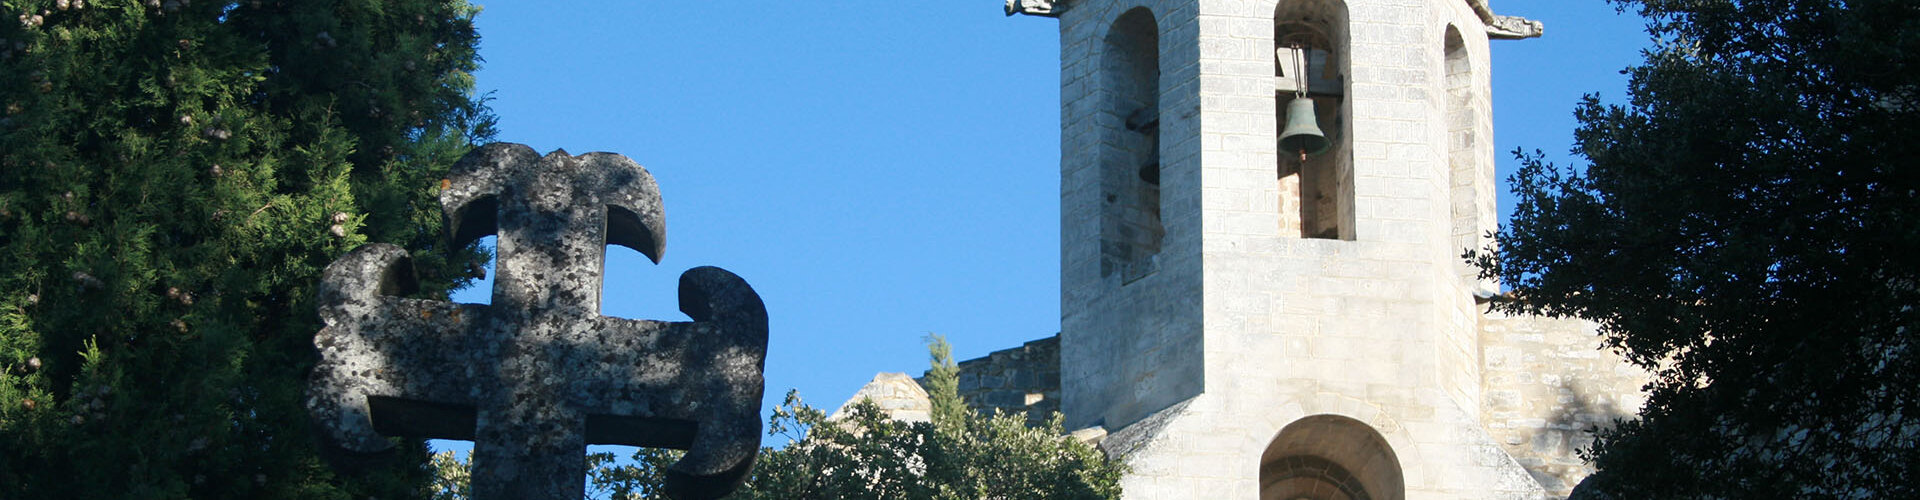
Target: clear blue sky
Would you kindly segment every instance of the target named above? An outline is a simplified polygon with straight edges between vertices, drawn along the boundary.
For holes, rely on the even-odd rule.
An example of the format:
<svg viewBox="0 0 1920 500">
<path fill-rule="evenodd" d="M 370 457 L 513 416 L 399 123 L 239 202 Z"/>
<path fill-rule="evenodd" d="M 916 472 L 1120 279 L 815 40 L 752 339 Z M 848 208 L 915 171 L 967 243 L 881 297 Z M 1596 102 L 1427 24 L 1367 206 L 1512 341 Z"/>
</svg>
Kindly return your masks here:
<svg viewBox="0 0 1920 500">
<path fill-rule="evenodd" d="M 746 278 L 766 301 L 771 321 L 765 409 L 793 387 L 818 408 L 834 408 L 879 371 L 919 372 L 927 366 L 923 335 L 946 334 L 961 360 L 1053 334 L 1059 329 L 1058 23 L 1052 19 L 1003 16 L 999 0 L 786 2 L 588 1 L 584 2 L 480 1 L 483 68 L 476 76 L 501 121 L 498 140 L 528 144 L 537 150 L 608 151 L 629 155 L 656 175 L 667 206 L 667 252 L 658 266 L 626 248 L 609 248 L 604 315 L 682 321 L 674 293 L 679 273 L 699 265 L 717 265 Z M 1516 147 L 1543 149 L 1563 163 L 1574 123 L 1570 109 L 1584 92 L 1622 99 L 1625 69 L 1647 43 L 1639 21 L 1598 0 L 1495 2 L 1496 11 L 1545 21 L 1546 38 L 1494 42 L 1493 74 L 1497 148 L 1503 182 L 1515 164 L 1506 153 Z M 485 302 L 487 283 L 455 295 L 462 302 Z"/>
</svg>

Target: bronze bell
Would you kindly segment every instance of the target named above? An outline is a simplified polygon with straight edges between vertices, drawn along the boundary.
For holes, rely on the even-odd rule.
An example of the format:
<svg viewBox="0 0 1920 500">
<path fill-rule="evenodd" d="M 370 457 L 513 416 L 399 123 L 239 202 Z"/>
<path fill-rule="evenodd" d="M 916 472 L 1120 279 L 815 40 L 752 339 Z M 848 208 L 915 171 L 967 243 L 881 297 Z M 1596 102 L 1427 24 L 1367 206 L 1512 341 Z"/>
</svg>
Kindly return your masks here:
<svg viewBox="0 0 1920 500">
<path fill-rule="evenodd" d="M 1279 148 L 1282 153 L 1299 153 L 1303 160 L 1306 155 L 1316 155 L 1324 152 L 1332 146 L 1331 142 L 1317 125 L 1317 116 L 1314 103 L 1310 97 L 1295 97 L 1288 105 L 1287 123 L 1279 138 Z"/>
</svg>

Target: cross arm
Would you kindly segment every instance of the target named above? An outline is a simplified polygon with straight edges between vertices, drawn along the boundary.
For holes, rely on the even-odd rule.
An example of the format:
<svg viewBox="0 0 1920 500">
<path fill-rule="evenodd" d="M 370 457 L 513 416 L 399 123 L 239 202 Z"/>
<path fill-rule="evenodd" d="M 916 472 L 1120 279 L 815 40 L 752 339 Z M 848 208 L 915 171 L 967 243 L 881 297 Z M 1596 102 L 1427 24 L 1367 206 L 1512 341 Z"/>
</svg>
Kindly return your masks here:
<svg viewBox="0 0 1920 500">
<path fill-rule="evenodd" d="M 306 404 L 317 425 L 334 445 L 358 453 L 379 453 L 392 447 L 382 434 L 472 440 L 475 378 L 473 354 L 486 352 L 478 343 L 488 335 L 485 306 L 399 298 L 412 287 L 411 266 L 406 250 L 387 244 L 369 244 L 351 251 L 324 270 L 318 292 L 323 329 L 313 339 L 321 359 L 311 372 Z"/>
<path fill-rule="evenodd" d="M 512 143 L 491 143 L 470 151 L 453 166 L 440 197 L 451 241 L 457 247 L 497 232 L 500 225 L 500 195 L 512 185 L 518 183 L 522 189 L 531 188 L 533 184 L 519 179 L 530 178 L 539 169 L 577 168 L 583 174 L 572 177 L 576 193 L 590 193 L 606 204 L 606 243 L 628 247 L 647 256 L 657 264 L 663 256 L 665 240 L 664 207 L 657 183 L 649 171 L 627 157 L 616 153 L 594 152 L 576 156 L 557 150 L 543 157 L 528 146 Z"/>
<path fill-rule="evenodd" d="M 710 498 L 732 490 L 747 475 L 760 443 L 764 361 L 768 335 L 767 313 L 757 293 L 740 277 L 716 267 L 701 267 L 684 272 L 679 283 L 680 307 L 694 322 L 666 322 L 600 317 L 576 344 L 587 348 L 583 356 L 588 373 L 579 375 L 572 396 L 588 416 L 587 443 L 677 448 L 689 451 L 668 470 L 669 486 L 679 498 Z"/>
<path fill-rule="evenodd" d="M 607 206 L 607 220 L 606 243 L 630 248 L 647 256 L 656 264 L 663 258 L 665 239 L 664 205 L 655 179 L 646 169 L 624 155 L 602 152 L 592 152 L 575 157 L 586 165 L 585 171 L 591 173 L 584 178 L 599 185 L 595 191 L 601 193 Z"/>
</svg>

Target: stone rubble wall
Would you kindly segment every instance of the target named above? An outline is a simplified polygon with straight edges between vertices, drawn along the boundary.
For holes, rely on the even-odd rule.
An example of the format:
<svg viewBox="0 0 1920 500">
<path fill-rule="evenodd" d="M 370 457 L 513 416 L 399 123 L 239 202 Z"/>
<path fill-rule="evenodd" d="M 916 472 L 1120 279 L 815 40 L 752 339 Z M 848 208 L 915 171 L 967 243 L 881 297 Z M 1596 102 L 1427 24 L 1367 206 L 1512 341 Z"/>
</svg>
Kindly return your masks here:
<svg viewBox="0 0 1920 500">
<path fill-rule="evenodd" d="M 1060 362 L 1059 337 L 1055 335 L 1027 342 L 1019 347 L 993 352 L 984 357 L 958 362 L 958 392 L 971 409 L 985 413 L 996 410 L 1009 414 L 1025 414 L 1031 427 L 1042 424 L 1060 409 Z"/>
<path fill-rule="evenodd" d="M 1647 372 L 1626 362 L 1622 357 L 1603 348 L 1595 324 L 1579 320 L 1486 313 L 1480 321 L 1485 383 L 1482 418 L 1490 434 L 1543 486 L 1548 498 L 1566 498 L 1577 483 L 1594 471 L 1577 454 L 1593 442 L 1592 429 L 1610 427 L 1616 419 L 1633 418 L 1644 402 L 1642 388 L 1649 379 Z"/>
<path fill-rule="evenodd" d="M 1025 416 L 1029 426 L 1040 426 L 1060 410 L 1060 370 L 1059 337 L 1055 335 L 1027 342 L 1021 346 L 994 352 L 986 356 L 958 362 L 957 391 L 971 409 L 985 413 L 994 412 Z M 931 420 L 931 404 L 924 377 L 914 378 L 902 373 L 880 373 L 845 402 L 829 418 L 833 420 L 843 419 L 854 403 L 869 398 L 893 419 L 911 422 L 927 422 Z"/>
</svg>

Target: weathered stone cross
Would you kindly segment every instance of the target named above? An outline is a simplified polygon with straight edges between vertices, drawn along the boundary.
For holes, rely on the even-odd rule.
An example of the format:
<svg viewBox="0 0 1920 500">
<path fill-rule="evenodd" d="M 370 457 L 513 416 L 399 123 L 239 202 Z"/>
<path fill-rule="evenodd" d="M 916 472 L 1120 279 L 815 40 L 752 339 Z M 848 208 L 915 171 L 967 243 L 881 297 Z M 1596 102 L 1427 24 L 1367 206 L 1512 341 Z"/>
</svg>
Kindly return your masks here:
<svg viewBox="0 0 1920 500">
<path fill-rule="evenodd" d="M 386 435 L 473 440 L 473 492 L 476 499 L 578 499 L 584 497 L 585 447 L 589 443 L 675 448 L 689 451 L 668 470 L 668 494 L 681 499 L 718 498 L 740 485 L 758 450 L 767 320 L 762 300 L 741 278 L 719 268 L 701 267 L 684 272 L 679 283 L 680 308 L 695 322 L 628 320 L 599 315 L 604 248 L 608 243 L 630 247 L 659 262 L 664 246 L 664 214 L 655 181 L 647 171 L 622 155 L 601 152 L 572 157 L 561 150 L 543 157 L 524 145 L 496 143 L 477 149 L 457 162 L 440 198 L 455 245 L 497 233 L 497 271 L 490 306 L 400 298 L 412 281 L 407 252 L 393 245 L 369 244 L 348 253 L 325 269 L 318 293 L 324 328 L 314 339 L 322 358 L 313 371 L 307 406 L 327 438 L 351 452 L 378 453 L 393 447 Z"/>
</svg>

